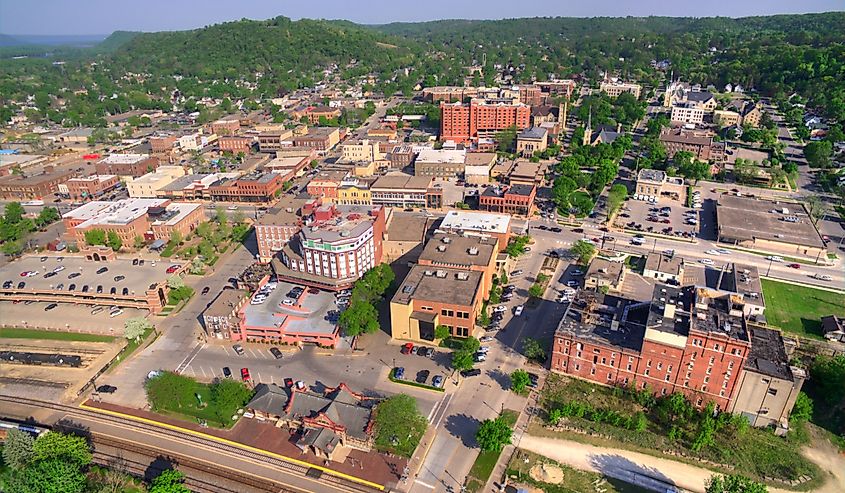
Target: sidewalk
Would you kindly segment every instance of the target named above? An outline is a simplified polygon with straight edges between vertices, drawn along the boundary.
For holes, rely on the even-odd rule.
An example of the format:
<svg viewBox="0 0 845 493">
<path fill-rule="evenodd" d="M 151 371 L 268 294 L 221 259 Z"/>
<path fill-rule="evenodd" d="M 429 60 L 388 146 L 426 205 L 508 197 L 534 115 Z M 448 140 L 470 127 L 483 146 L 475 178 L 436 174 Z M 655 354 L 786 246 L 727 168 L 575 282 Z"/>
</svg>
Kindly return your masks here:
<svg viewBox="0 0 845 493">
<path fill-rule="evenodd" d="M 528 398 L 523 398 L 514 394 L 509 395 L 512 404 L 517 399 L 522 401 L 522 409 L 517 409 L 520 413 L 516 422 L 512 439 L 512 444 L 506 445 L 503 449 L 495 466 L 484 488 L 481 490 L 482 492 L 501 491 L 500 486 L 505 475 L 508 464 L 514 451 L 519 447 L 523 437 L 527 430 L 529 422 L 531 418 L 533 407 L 536 406 L 536 400 L 539 395 L 538 391 L 532 391 Z M 519 408 L 519 406 L 508 406 L 506 403 L 505 408 L 510 409 Z"/>
</svg>

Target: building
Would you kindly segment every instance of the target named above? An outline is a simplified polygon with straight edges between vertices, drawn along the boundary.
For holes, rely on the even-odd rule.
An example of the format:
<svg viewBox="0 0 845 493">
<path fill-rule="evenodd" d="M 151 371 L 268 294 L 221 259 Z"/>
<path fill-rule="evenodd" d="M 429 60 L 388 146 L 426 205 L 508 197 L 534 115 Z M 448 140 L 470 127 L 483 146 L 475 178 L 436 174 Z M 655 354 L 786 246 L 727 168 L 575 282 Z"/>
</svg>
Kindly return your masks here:
<svg viewBox="0 0 845 493">
<path fill-rule="evenodd" d="M 731 194 L 723 194 L 719 197 L 716 207 L 716 217 L 719 242 L 734 245 L 761 252 L 782 255 L 797 256 L 817 261 L 826 257 L 827 251 L 822 238 L 804 205 L 800 203 L 788 202 L 779 202 L 738 196 Z"/>
<path fill-rule="evenodd" d="M 705 109 L 692 102 L 686 102 L 684 103 L 679 103 L 672 106 L 670 120 L 673 122 L 678 122 L 682 123 L 700 125 L 704 123 Z"/>
<path fill-rule="evenodd" d="M 422 148 L 418 154 L 414 163 L 414 172 L 415 176 L 445 178 L 463 176 L 465 165 L 467 152 L 463 149 L 444 149 Z"/>
<path fill-rule="evenodd" d="M 683 200 L 686 196 L 686 189 L 683 178 L 679 177 L 670 177 L 663 170 L 647 169 L 642 169 L 638 172 L 634 199 L 635 198 L 642 200 L 655 200 L 665 196 L 670 197 L 676 200 Z"/>
<path fill-rule="evenodd" d="M 534 185 L 516 184 L 514 185 L 502 186 L 496 185 L 488 187 L 484 191 L 479 197 L 479 210 L 507 214 L 529 217 L 533 212 L 537 189 Z"/>
<path fill-rule="evenodd" d="M 663 144 L 667 151 L 667 155 L 670 159 L 679 151 L 684 151 L 691 152 L 695 158 L 704 161 L 721 161 L 723 157 L 714 152 L 714 146 L 713 137 L 710 133 L 688 130 L 681 128 L 668 128 L 661 131 L 659 139 Z"/>
<path fill-rule="evenodd" d="M 154 135 L 148 138 L 152 155 L 168 158 L 179 140 L 179 137 L 175 135 L 164 134 L 160 135 Z"/>
<path fill-rule="evenodd" d="M 341 146 L 342 155 L 340 159 L 351 162 L 371 162 L 381 160 L 385 158 L 380 149 L 378 142 L 365 139 L 356 143 L 348 143 Z"/>
<path fill-rule="evenodd" d="M 382 243 L 386 220 L 386 208 L 379 206 L 340 206 L 325 204 L 314 209 L 313 213 L 303 219 L 303 226 L 279 252 L 280 262 L 273 261 L 274 269 L 280 278 L 328 290 L 339 290 L 348 288 L 369 269 L 382 262 Z"/>
<path fill-rule="evenodd" d="M 337 197 L 334 202 L 336 205 L 357 205 L 368 206 L 372 205 L 371 185 L 375 179 L 371 177 L 367 178 L 361 178 L 354 176 L 344 178 L 337 190 Z"/>
<path fill-rule="evenodd" d="M 416 156 L 412 146 L 407 144 L 400 144 L 398 145 L 392 145 L 390 151 L 387 153 L 386 158 L 389 163 L 389 167 L 393 169 L 402 169 L 412 164 Z"/>
<path fill-rule="evenodd" d="M 320 123 L 321 119 L 326 120 L 331 120 L 339 118 L 342 113 L 341 109 L 320 105 L 318 106 L 309 106 L 297 111 L 292 112 L 291 115 L 294 119 L 300 120 L 303 116 L 306 118 L 308 123 L 312 125 L 316 125 Z"/>
<path fill-rule="evenodd" d="M 349 174 L 349 170 L 325 170 L 320 172 L 315 176 L 311 180 L 306 186 L 307 193 L 312 197 L 321 198 L 323 202 L 327 204 L 332 203 L 337 197 L 337 190 L 341 183 Z"/>
<path fill-rule="evenodd" d="M 487 184 L 490 180 L 490 172 L 497 161 L 497 157 L 496 153 L 478 152 L 471 152 L 466 154 L 464 164 L 464 178 L 467 183 L 476 184 Z"/>
<path fill-rule="evenodd" d="M 271 130 L 263 131 L 258 134 L 258 144 L 260 152 L 275 152 L 285 147 L 287 143 L 291 142 L 293 135 L 293 131 L 291 130 L 282 128 L 282 129 Z"/>
<path fill-rule="evenodd" d="M 159 190 L 180 177 L 185 176 L 185 169 L 181 166 L 159 166 L 154 172 L 148 173 L 131 181 L 127 181 L 127 191 L 130 198 L 156 198 Z"/>
<path fill-rule="evenodd" d="M 282 191 L 285 181 L 283 176 L 277 173 L 257 171 L 246 175 L 230 178 L 222 178 L 207 188 L 207 195 L 212 201 L 225 202 L 270 203 L 274 202 Z"/>
<path fill-rule="evenodd" d="M 283 181 L 288 181 L 303 174 L 306 167 L 309 166 L 314 156 L 298 156 L 294 157 L 276 157 L 263 165 L 264 170 L 278 174 L 282 176 Z"/>
<path fill-rule="evenodd" d="M 663 97 L 663 105 L 666 107 L 672 107 L 676 105 L 689 103 L 694 106 L 700 108 L 708 113 L 713 112 L 718 105 L 718 102 L 713 94 L 708 91 L 702 91 L 700 85 L 691 86 L 687 83 L 679 82 L 675 81 L 668 85 Z"/>
<path fill-rule="evenodd" d="M 487 299 L 493 284 L 493 278 L 496 272 L 496 261 L 499 248 L 497 239 L 492 237 L 463 236 L 449 233 L 435 233 L 425 245 L 417 260 L 418 265 L 434 268 L 447 268 L 468 270 L 482 273 L 481 294 L 482 299 Z"/>
<path fill-rule="evenodd" d="M 403 281 L 390 303 L 391 325 L 391 336 L 395 339 L 431 342 L 435 341 L 435 328 L 440 325 L 447 326 L 452 337 L 468 337 L 474 334 L 476 321 L 481 312 L 483 301 L 482 291 L 484 274 L 478 271 L 420 265 L 415 265 L 410 271 Z"/>
<path fill-rule="evenodd" d="M 747 101 L 744 104 L 740 112 L 742 119 L 742 124 L 743 126 L 756 128 L 759 127 L 763 114 L 762 106 L 758 103 Z"/>
<path fill-rule="evenodd" d="M 631 93 L 635 98 L 640 99 L 641 89 L 640 84 L 609 81 L 601 81 L 599 90 L 605 93 L 612 98 L 617 97 L 623 93 Z"/>
<path fill-rule="evenodd" d="M 548 146 L 548 132 L 545 128 L 537 127 L 532 127 L 522 131 L 517 136 L 516 153 L 524 157 L 529 157 L 533 156 L 535 152 L 542 152 L 546 150 Z"/>
<path fill-rule="evenodd" d="M 230 339 L 230 335 L 232 331 L 237 330 L 240 320 L 239 312 L 246 302 L 250 299 L 248 291 L 226 288 L 224 288 L 202 313 L 203 326 L 208 337 L 220 339 Z"/>
<path fill-rule="evenodd" d="M 443 205 L 443 192 L 441 188 L 434 187 L 433 178 L 429 177 L 392 174 L 379 177 L 370 185 L 370 192 L 372 204 L 376 206 L 419 209 L 440 209 Z"/>
<path fill-rule="evenodd" d="M 67 189 L 67 193 L 70 199 L 75 202 L 93 200 L 98 198 L 117 187 L 120 182 L 119 178 L 115 175 L 90 175 L 92 176 L 72 178 L 65 183 Z"/>
<path fill-rule="evenodd" d="M 478 88 L 474 87 L 439 86 L 424 88 L 422 91 L 423 98 L 434 103 L 443 102 L 449 103 L 454 102 L 461 102 L 466 99 L 476 97 L 478 93 Z"/>
<path fill-rule="evenodd" d="M 755 326 L 748 329 L 751 336 L 751 348 L 739 380 L 736 396 L 729 411 L 746 417 L 752 426 L 761 427 L 773 426 L 777 435 L 784 435 L 789 429 L 789 415 L 806 378 L 805 370 L 790 365 L 780 331 Z"/>
<path fill-rule="evenodd" d="M 726 110 L 715 110 L 713 113 L 713 123 L 721 128 L 728 127 L 736 125 L 740 125 L 741 118 L 740 114 L 734 111 Z"/>
<path fill-rule="evenodd" d="M 266 264 L 287 244 L 290 239 L 300 231 L 302 224 L 302 220 L 299 214 L 299 208 L 292 204 L 279 204 L 266 212 L 255 224 L 255 230 L 259 261 Z"/>
<path fill-rule="evenodd" d="M 584 285 L 585 289 L 604 292 L 611 291 L 619 291 L 623 282 L 625 274 L 624 262 L 613 262 L 604 258 L 596 257 L 591 261 L 584 278 Z"/>
<path fill-rule="evenodd" d="M 440 219 L 420 212 L 407 212 L 399 210 L 390 209 L 388 213 L 385 233 L 383 243 L 383 263 L 392 263 L 401 261 L 403 265 L 410 265 L 417 261 L 428 238 L 433 237 L 434 224 Z"/>
<path fill-rule="evenodd" d="M 826 340 L 845 343 L 845 319 L 842 318 L 835 315 L 830 315 L 821 318 L 823 334 Z"/>
<path fill-rule="evenodd" d="M 150 172 L 155 171 L 158 167 L 160 162 L 158 158 L 150 156 L 146 154 L 112 154 L 96 163 L 96 174 L 107 175 L 112 174 L 124 178 L 136 178 Z"/>
<path fill-rule="evenodd" d="M 210 124 L 211 133 L 221 136 L 231 136 L 237 134 L 240 129 L 240 119 L 233 117 L 218 120 Z"/>
<path fill-rule="evenodd" d="M 205 220 L 204 209 L 201 204 L 175 202 L 165 199 L 126 199 L 114 202 L 93 201 L 79 207 L 63 215 L 63 220 L 68 236 L 81 245 L 85 244 L 85 232 L 92 230 L 102 230 L 107 233 L 115 232 L 125 245 L 131 245 L 139 237 L 147 241 L 160 239 L 167 242 L 175 231 L 184 237 L 191 233 L 199 223 Z"/>
<path fill-rule="evenodd" d="M 514 161 L 512 165 L 508 170 L 505 176 L 505 180 L 511 185 L 523 185 L 540 187 L 544 182 L 547 165 L 543 163 L 535 163 L 527 160 L 519 159 Z"/>
<path fill-rule="evenodd" d="M 310 128 L 305 135 L 298 135 L 293 138 L 293 146 L 311 148 L 321 153 L 332 149 L 340 140 L 340 129 L 331 127 L 319 127 L 317 128 Z"/>
<path fill-rule="evenodd" d="M 237 173 L 212 173 L 210 174 L 190 174 L 177 178 L 170 183 L 158 189 L 156 193 L 156 197 L 177 200 L 210 200 L 209 188 L 222 180 L 233 179 L 240 175 Z"/>
<path fill-rule="evenodd" d="M 569 79 L 555 79 L 547 81 L 535 81 L 534 84 L 540 87 L 543 93 L 547 94 L 548 96 L 544 95 L 545 100 L 546 98 L 563 96 L 567 100 L 573 93 L 577 86 L 576 81 Z"/>
<path fill-rule="evenodd" d="M 205 135 L 200 132 L 195 132 L 178 137 L 179 148 L 183 151 L 199 151 L 217 140 L 217 136 L 213 134 L 209 135 Z"/>
<path fill-rule="evenodd" d="M 511 216 L 504 214 L 470 211 L 456 211 L 452 210 L 447 212 L 438 228 L 439 231 L 472 236 L 493 237 L 497 239 L 500 251 L 506 247 L 510 239 L 510 232 Z"/>
<path fill-rule="evenodd" d="M 250 153 L 255 141 L 253 137 L 244 136 L 222 135 L 217 140 L 218 147 L 221 152 L 230 152 L 234 154 L 244 153 L 246 154 Z"/>
<path fill-rule="evenodd" d="M 0 177 L 0 199 L 22 201 L 52 199 L 53 194 L 58 193 L 60 185 L 66 184 L 71 179 L 78 176 L 77 168 L 68 167 L 56 168 L 50 164 L 36 169 L 29 167 L 20 174 L 12 174 Z"/>
<path fill-rule="evenodd" d="M 661 253 L 653 252 L 647 254 L 643 274 L 644 277 L 652 278 L 662 283 L 674 285 L 680 285 L 683 280 L 684 268 L 684 261 L 682 257 L 671 255 L 665 255 Z"/>
<path fill-rule="evenodd" d="M 584 137 L 582 141 L 582 145 L 595 146 L 601 144 L 611 144 L 620 136 L 624 134 L 621 128 L 621 124 L 619 124 L 615 127 L 608 125 L 599 125 L 594 129 L 592 126 L 590 119 L 584 133 Z"/>
<path fill-rule="evenodd" d="M 497 132 L 513 127 L 519 130 L 530 127 L 531 115 L 530 107 L 522 103 L 510 101 L 473 99 L 468 103 L 441 103 L 441 115 L 440 140 L 461 143 L 468 143 L 483 138 L 493 138 Z"/>
<path fill-rule="evenodd" d="M 629 385 L 636 384 L 637 388 L 648 388 L 659 396 L 681 391 L 695 405 L 701 407 L 711 401 L 721 410 L 731 410 L 752 342 L 744 318 L 740 299 L 731 293 L 690 286 L 679 288 L 657 284 L 650 303 L 637 303 L 601 293 L 579 292 L 566 310 L 555 335 L 551 365 L 553 371 L 607 385 Z"/>
<path fill-rule="evenodd" d="M 293 386 L 283 388 L 276 385 L 260 383 L 256 386 L 254 396 L 245 407 L 248 412 L 244 417 L 253 417 L 269 422 L 278 427 L 284 426 L 289 429 L 296 439 L 295 445 L 305 452 L 310 452 L 321 459 L 345 462 L 349 449 L 369 452 L 372 448 L 374 438 L 373 413 L 377 400 L 352 391 L 343 383 L 334 388 L 326 387 L 321 395 Z"/>
</svg>

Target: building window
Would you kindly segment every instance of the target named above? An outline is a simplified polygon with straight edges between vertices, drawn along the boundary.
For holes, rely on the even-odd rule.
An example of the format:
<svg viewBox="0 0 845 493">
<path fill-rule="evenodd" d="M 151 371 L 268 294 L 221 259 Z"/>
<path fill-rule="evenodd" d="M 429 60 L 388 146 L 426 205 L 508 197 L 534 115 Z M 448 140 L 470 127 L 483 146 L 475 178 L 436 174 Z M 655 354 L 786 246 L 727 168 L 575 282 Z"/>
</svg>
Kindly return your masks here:
<svg viewBox="0 0 845 493">
<path fill-rule="evenodd" d="M 580 369 L 580 365 L 579 364 L 575 364 L 574 370 L 577 371 L 581 370 Z"/>
<path fill-rule="evenodd" d="M 649 376 L 650 372 L 649 368 L 648 370 L 647 368 L 644 372 L 645 377 L 646 376 Z"/>
<path fill-rule="evenodd" d="M 631 371 L 632 369 L 632 365 L 629 363 L 626 368 L 627 368 L 627 371 Z"/>
<path fill-rule="evenodd" d="M 662 369 L 662 362 L 659 362 L 657 365 L 657 369 L 660 370 Z"/>
<path fill-rule="evenodd" d="M 667 374 L 665 377 L 665 381 L 668 382 L 670 381 L 671 377 L 671 375 Z"/>
<path fill-rule="evenodd" d="M 596 372 L 595 367 L 592 367 L 590 373 L 591 375 L 595 375 Z"/>
</svg>

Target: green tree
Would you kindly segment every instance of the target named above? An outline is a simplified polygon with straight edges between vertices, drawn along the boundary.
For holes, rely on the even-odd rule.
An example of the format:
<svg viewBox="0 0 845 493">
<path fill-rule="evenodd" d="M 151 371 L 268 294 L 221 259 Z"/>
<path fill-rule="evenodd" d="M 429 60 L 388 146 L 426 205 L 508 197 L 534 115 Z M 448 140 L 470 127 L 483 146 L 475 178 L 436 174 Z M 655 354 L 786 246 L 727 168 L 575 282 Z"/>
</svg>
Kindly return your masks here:
<svg viewBox="0 0 845 493">
<path fill-rule="evenodd" d="M 92 229 L 84 232 L 84 237 L 86 244 L 94 246 L 95 245 L 106 245 L 106 234 L 104 230 L 98 229 Z"/>
<path fill-rule="evenodd" d="M 55 207 L 44 207 L 39 214 L 35 220 L 35 224 L 40 228 L 46 226 L 55 222 L 62 218 L 58 211 Z"/>
<path fill-rule="evenodd" d="M 484 451 L 500 451 L 504 445 L 511 443 L 513 432 L 512 428 L 507 422 L 504 417 L 500 416 L 494 419 L 487 419 L 481 423 L 476 433 L 476 440 L 480 448 Z"/>
<path fill-rule="evenodd" d="M 241 382 L 229 379 L 218 379 L 210 385 L 210 392 L 211 402 L 216 408 L 215 412 L 218 418 L 222 422 L 226 422 L 236 413 L 237 409 L 245 405 L 253 395 L 253 391 Z"/>
<path fill-rule="evenodd" d="M 13 472 L 6 486 L 6 493 L 81 493 L 85 487 L 86 479 L 79 464 L 59 458 L 49 458 L 36 461 L 24 468 Z"/>
<path fill-rule="evenodd" d="M 584 240 L 578 240 L 573 245 L 570 250 L 578 258 L 578 262 L 582 265 L 587 265 L 595 254 L 596 250 L 595 246 L 591 242 Z"/>
<path fill-rule="evenodd" d="M 155 478 L 151 481 L 148 493 L 190 493 L 190 489 L 184 486 L 184 474 L 179 471 L 171 469 L 168 469 L 163 471 Z"/>
<path fill-rule="evenodd" d="M 196 234 L 203 239 L 210 240 L 213 232 L 211 224 L 207 221 L 204 221 L 197 226 L 195 230 Z"/>
<path fill-rule="evenodd" d="M 471 369 L 473 367 L 474 363 L 473 353 L 461 350 L 452 352 L 451 367 L 456 371 L 463 371 Z"/>
<path fill-rule="evenodd" d="M 118 234 L 114 231 L 108 231 L 107 238 L 107 244 L 113 251 L 118 252 L 122 247 L 122 241 Z"/>
<path fill-rule="evenodd" d="M 514 125 L 496 133 L 495 138 L 497 145 L 497 149 L 501 152 L 509 153 L 514 151 L 517 133 L 517 129 Z"/>
<path fill-rule="evenodd" d="M 744 476 L 738 475 L 714 475 L 706 482 L 706 493 L 767 493 L 768 490 L 765 484 L 756 482 Z"/>
<path fill-rule="evenodd" d="M 533 283 L 529 288 L 528 292 L 530 297 L 535 298 L 541 298 L 545 290 L 543 286 L 538 283 Z"/>
<path fill-rule="evenodd" d="M 137 250 L 138 250 L 144 247 L 146 243 L 144 239 L 141 235 L 136 235 L 133 241 L 133 248 Z"/>
<path fill-rule="evenodd" d="M 370 303 L 364 300 L 356 299 L 351 302 L 348 308 L 341 313 L 338 322 L 345 336 L 356 336 L 362 334 L 374 333 L 379 330 L 378 313 L 375 307 Z"/>
<path fill-rule="evenodd" d="M 511 381 L 511 390 L 518 394 L 520 394 L 526 389 L 530 382 L 529 374 L 524 370 L 518 369 L 511 373 L 510 377 Z"/>
<path fill-rule="evenodd" d="M 810 368 L 811 381 L 816 390 L 814 394 L 818 396 L 829 404 L 836 405 L 845 399 L 845 355 L 838 355 L 833 357 L 825 356 L 817 356 Z"/>
<path fill-rule="evenodd" d="M 20 223 L 25 213 L 23 206 L 18 202 L 9 202 L 5 207 L 3 220 L 9 224 L 15 224 Z"/>
<path fill-rule="evenodd" d="M 191 379 L 169 371 L 163 372 L 154 378 L 148 379 L 145 385 L 146 393 L 153 410 L 165 408 L 180 407 L 194 399 L 193 392 L 195 382 Z"/>
<path fill-rule="evenodd" d="M 450 334 L 449 328 L 444 325 L 440 324 L 435 327 L 435 338 L 440 340 L 448 338 Z"/>
<path fill-rule="evenodd" d="M 805 392 L 799 392 L 792 410 L 790 414 L 790 421 L 800 422 L 807 421 L 812 418 L 814 407 L 813 401 Z"/>
<path fill-rule="evenodd" d="M 217 206 L 215 209 L 215 216 L 214 220 L 221 226 L 225 225 L 228 221 L 228 217 L 225 209 L 221 206 Z"/>
<path fill-rule="evenodd" d="M 134 317 L 124 321 L 124 337 L 128 340 L 137 342 L 147 331 L 152 330 L 153 326 L 146 318 L 140 317 Z"/>
<path fill-rule="evenodd" d="M 184 280 L 180 276 L 176 275 L 172 275 L 167 278 L 166 282 L 169 289 L 180 289 L 185 287 Z"/>
<path fill-rule="evenodd" d="M 89 446 L 84 437 L 56 432 L 49 432 L 39 436 L 34 442 L 32 460 L 39 461 L 54 459 L 59 459 L 69 461 L 82 466 L 90 464 L 92 457 Z"/>
<path fill-rule="evenodd" d="M 379 449 L 393 452 L 405 457 L 411 457 L 427 427 L 427 420 L 418 410 L 416 399 L 404 394 L 397 394 L 379 403 L 375 410 L 374 426 L 375 432 L 375 444 Z"/>
<path fill-rule="evenodd" d="M 829 166 L 833 151 L 832 142 L 825 140 L 820 141 L 813 141 L 806 144 L 803 149 L 804 155 L 809 165 L 814 168 L 825 168 Z"/>
<path fill-rule="evenodd" d="M 523 339 L 523 353 L 528 359 L 540 362 L 544 362 L 546 358 L 546 352 L 545 348 L 541 342 L 533 338 L 527 337 Z"/>
<path fill-rule="evenodd" d="M 31 434 L 17 429 L 10 429 L 7 433 L 2 451 L 3 462 L 13 469 L 19 469 L 25 467 L 29 462 L 33 454 L 33 447 L 35 440 Z"/>
</svg>

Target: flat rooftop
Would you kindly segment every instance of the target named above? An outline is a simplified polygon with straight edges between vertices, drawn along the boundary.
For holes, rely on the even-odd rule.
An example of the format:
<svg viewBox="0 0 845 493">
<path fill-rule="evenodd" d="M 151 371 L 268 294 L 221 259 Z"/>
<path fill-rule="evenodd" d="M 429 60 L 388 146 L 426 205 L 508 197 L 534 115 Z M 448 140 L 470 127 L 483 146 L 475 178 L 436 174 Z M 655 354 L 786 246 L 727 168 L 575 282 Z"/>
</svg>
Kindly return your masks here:
<svg viewBox="0 0 845 493">
<path fill-rule="evenodd" d="M 159 207 L 168 202 L 168 199 L 134 198 L 114 202 L 102 201 L 92 201 L 64 214 L 62 218 L 69 218 L 82 221 L 79 227 L 84 228 L 97 225 L 119 225 L 128 224 L 147 213 L 149 207 Z"/>
<path fill-rule="evenodd" d="M 497 156 L 495 153 L 473 152 L 468 152 L 465 157 L 465 161 L 464 161 L 467 166 L 479 166 L 483 165 L 488 166 L 495 164 Z"/>
<path fill-rule="evenodd" d="M 131 164 L 139 162 L 150 157 L 148 154 L 111 154 L 99 162 L 110 164 Z"/>
<path fill-rule="evenodd" d="M 647 169 L 643 169 L 639 171 L 637 179 L 639 181 L 646 181 L 656 183 L 662 183 L 666 181 L 666 174 L 663 170 Z"/>
<path fill-rule="evenodd" d="M 505 214 L 487 213 L 483 212 L 449 211 L 443 219 L 440 228 L 449 231 L 457 231 L 462 230 L 506 234 L 509 230 L 511 216 Z"/>
<path fill-rule="evenodd" d="M 415 190 L 426 190 L 431 187 L 433 179 L 431 177 L 419 176 L 414 176 L 402 174 L 394 174 L 378 177 L 371 186 L 371 189 L 392 189 Z"/>
<path fill-rule="evenodd" d="M 476 271 L 470 271 L 431 266 L 414 265 L 399 287 L 391 302 L 408 305 L 414 299 L 418 300 L 454 304 L 452 305 L 470 306 L 479 294 L 483 273 Z"/>
<path fill-rule="evenodd" d="M 533 185 L 517 184 L 507 186 L 491 186 L 486 188 L 482 194 L 485 197 L 504 197 L 507 195 L 515 195 L 529 197 L 534 189 Z"/>
<path fill-rule="evenodd" d="M 394 209 L 392 212 L 386 228 L 387 233 L 386 240 L 392 241 L 424 242 L 429 230 L 435 219 L 420 212 L 406 212 Z"/>
<path fill-rule="evenodd" d="M 473 236 L 463 236 L 446 233 L 437 233 L 425 246 L 419 258 L 420 263 L 427 261 L 437 265 L 466 266 L 488 266 L 491 260 L 497 253 L 497 240 L 493 238 L 485 238 Z"/>
<path fill-rule="evenodd" d="M 745 341 L 749 341 L 742 310 L 742 299 L 735 294 L 716 291 L 703 287 L 696 287 L 695 292 L 695 311 L 696 315 L 693 319 L 693 325 L 695 329 L 700 331 L 720 333 L 734 339 Z"/>
<path fill-rule="evenodd" d="M 680 270 L 683 268 L 684 264 L 683 258 L 679 256 L 669 256 L 656 252 L 652 252 L 647 255 L 645 265 L 645 270 L 653 271 L 676 276 L 680 274 Z"/>
<path fill-rule="evenodd" d="M 276 289 L 272 291 L 264 303 L 257 305 L 251 305 L 248 301 L 243 308 L 244 324 L 249 328 L 259 328 L 263 327 L 280 328 L 287 333 L 326 335 L 334 334 L 338 329 L 337 325 L 329 321 L 328 311 L 337 309 L 334 295 L 326 291 L 321 291 L 317 294 L 311 294 L 306 289 L 296 301 L 294 306 L 281 305 L 287 294 L 296 284 L 285 282 L 279 282 Z"/>
<path fill-rule="evenodd" d="M 692 304 L 694 295 L 692 286 L 680 288 L 667 285 L 656 284 L 653 291 L 652 300 L 649 305 L 649 311 L 646 324 L 648 328 L 671 334 L 687 337 L 689 333 Z M 667 305 L 675 306 L 673 312 L 667 312 Z M 669 313 L 673 316 L 665 316 Z"/>
<path fill-rule="evenodd" d="M 727 281 L 726 290 L 740 294 L 746 302 L 751 302 L 757 305 L 765 306 L 760 276 L 757 267 L 749 264 L 740 264 L 734 263 L 729 275 L 725 276 Z"/>
<path fill-rule="evenodd" d="M 518 135 L 518 139 L 541 140 L 547 136 L 548 132 L 545 128 L 537 127 L 532 127 L 521 131 Z"/>
<path fill-rule="evenodd" d="M 426 148 L 420 151 L 416 159 L 416 163 L 438 163 L 461 164 L 465 164 L 466 150 L 460 149 L 436 149 Z"/>
<path fill-rule="evenodd" d="M 745 369 L 758 373 L 790 381 L 794 380 L 793 374 L 791 370 L 782 337 L 779 331 L 760 327 L 748 328 L 751 335 L 751 348 L 745 365 Z"/>
<path fill-rule="evenodd" d="M 568 335 L 579 339 L 630 350 L 637 352 L 641 351 L 645 329 L 641 323 L 626 323 L 624 319 L 629 312 L 629 306 L 633 306 L 634 302 L 619 297 L 579 290 L 565 312 L 558 325 L 556 336 Z"/>
<path fill-rule="evenodd" d="M 738 196 L 724 193 L 719 199 L 716 207 L 719 236 L 725 241 L 758 239 L 809 247 L 824 248 L 824 244 L 820 235 L 803 204 L 791 202 L 775 202 Z M 788 213 L 783 213 L 783 209 L 787 209 Z M 792 222 L 786 218 L 795 218 Z"/>
<path fill-rule="evenodd" d="M 249 291 L 228 288 L 224 288 L 211 303 L 203 313 L 204 316 L 215 317 L 226 316 L 232 313 L 236 305 L 244 298 L 249 295 Z"/>
<path fill-rule="evenodd" d="M 376 218 L 373 214 L 380 207 L 339 205 L 334 207 L 336 214 L 327 220 L 310 222 L 302 227 L 302 235 L 306 241 L 322 242 L 353 241 L 372 228 Z M 316 210 L 319 211 L 328 207 L 324 205 Z"/>
</svg>

